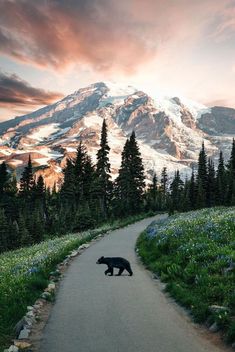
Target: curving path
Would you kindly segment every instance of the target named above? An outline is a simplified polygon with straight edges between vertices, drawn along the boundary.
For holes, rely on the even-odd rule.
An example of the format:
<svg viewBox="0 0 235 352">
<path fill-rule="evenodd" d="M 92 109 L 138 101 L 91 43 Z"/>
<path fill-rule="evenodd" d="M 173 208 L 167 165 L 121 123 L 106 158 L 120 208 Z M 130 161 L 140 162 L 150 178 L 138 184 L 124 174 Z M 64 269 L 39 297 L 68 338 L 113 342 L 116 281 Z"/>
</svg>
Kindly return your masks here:
<svg viewBox="0 0 235 352">
<path fill-rule="evenodd" d="M 135 242 L 139 234 L 155 218 L 147 219 L 113 232 L 99 241 L 93 244 L 81 255 L 76 258 L 70 265 L 60 286 L 56 301 L 43 334 L 40 352 L 213 352 L 218 352 L 223 350 L 213 345 L 180 313 L 178 308 L 161 292 L 146 270 L 139 264 L 134 251 Z M 96 265 L 96 259 L 102 256 L 121 256 L 127 258 L 131 263 L 134 275 L 130 277 L 126 275 L 109 277 L 104 275 L 106 265 Z"/>
</svg>

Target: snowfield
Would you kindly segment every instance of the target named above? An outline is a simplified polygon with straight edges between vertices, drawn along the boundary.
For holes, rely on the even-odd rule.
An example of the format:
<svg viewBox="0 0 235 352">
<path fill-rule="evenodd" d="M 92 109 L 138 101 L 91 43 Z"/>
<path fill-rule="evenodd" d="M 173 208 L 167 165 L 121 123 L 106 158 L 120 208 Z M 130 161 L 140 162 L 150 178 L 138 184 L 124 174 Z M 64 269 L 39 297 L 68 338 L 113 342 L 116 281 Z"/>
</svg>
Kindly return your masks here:
<svg viewBox="0 0 235 352">
<path fill-rule="evenodd" d="M 234 134 L 228 135 L 229 129 L 223 134 L 221 130 L 220 121 L 213 113 L 213 109 L 184 97 L 170 97 L 158 92 L 152 97 L 131 86 L 125 86 L 111 82 L 99 82 L 83 88 L 66 97 L 56 103 L 43 108 L 33 113 L 9 121 L 9 128 L 6 123 L 0 123 L 0 149 L 1 161 L 5 160 L 14 167 L 22 166 L 27 158 L 19 156 L 23 154 L 31 154 L 37 164 L 45 167 L 51 159 L 55 161 L 59 171 L 65 163 L 64 155 L 68 153 L 75 153 L 81 140 L 85 144 L 94 164 L 96 160 L 96 155 L 99 144 L 100 133 L 103 119 L 105 118 L 108 126 L 108 140 L 110 148 L 110 160 L 114 179 L 120 166 L 122 149 L 127 137 L 135 130 L 140 149 L 147 174 L 160 173 L 163 167 L 167 167 L 168 171 L 172 176 L 178 168 L 184 177 L 189 175 L 192 167 L 197 161 L 198 155 L 203 140 L 208 154 L 217 161 L 220 149 L 224 150 L 226 159 L 230 153 L 231 140 Z M 203 118 L 207 113 L 211 122 L 210 134 L 207 133 L 208 125 L 203 128 Z M 235 124 L 235 110 L 229 108 L 228 116 Z"/>
</svg>

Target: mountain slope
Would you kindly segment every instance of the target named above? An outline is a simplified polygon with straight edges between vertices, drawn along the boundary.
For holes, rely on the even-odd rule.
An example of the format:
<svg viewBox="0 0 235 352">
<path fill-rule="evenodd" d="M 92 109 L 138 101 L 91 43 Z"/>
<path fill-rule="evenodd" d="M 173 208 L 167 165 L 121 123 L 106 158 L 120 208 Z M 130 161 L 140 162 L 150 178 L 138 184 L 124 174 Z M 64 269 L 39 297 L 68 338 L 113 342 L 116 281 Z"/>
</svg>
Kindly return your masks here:
<svg viewBox="0 0 235 352">
<path fill-rule="evenodd" d="M 203 140 L 209 155 L 217 155 L 219 147 L 228 152 L 231 144 L 231 139 L 235 132 L 235 109 L 215 107 L 210 109 L 200 104 L 184 99 L 162 97 L 153 99 L 145 93 L 130 86 L 124 87 L 111 83 L 99 82 L 79 90 L 56 103 L 45 107 L 32 113 L 7 121 L 0 123 L 0 160 L 6 160 L 9 165 L 20 172 L 27 161 L 30 152 L 34 163 L 39 169 L 38 173 L 43 174 L 48 185 L 52 186 L 55 181 L 60 183 L 62 175 L 62 169 L 65 165 L 66 157 L 74 157 L 79 141 L 83 141 L 94 161 L 99 144 L 100 132 L 103 118 L 106 118 L 109 132 L 108 138 L 111 149 L 110 156 L 113 176 L 116 176 L 120 164 L 121 152 L 127 136 L 135 129 L 147 173 L 160 172 L 163 166 L 167 167 L 171 174 L 178 168 L 184 175 L 190 173 L 190 167 L 195 163 Z"/>
</svg>

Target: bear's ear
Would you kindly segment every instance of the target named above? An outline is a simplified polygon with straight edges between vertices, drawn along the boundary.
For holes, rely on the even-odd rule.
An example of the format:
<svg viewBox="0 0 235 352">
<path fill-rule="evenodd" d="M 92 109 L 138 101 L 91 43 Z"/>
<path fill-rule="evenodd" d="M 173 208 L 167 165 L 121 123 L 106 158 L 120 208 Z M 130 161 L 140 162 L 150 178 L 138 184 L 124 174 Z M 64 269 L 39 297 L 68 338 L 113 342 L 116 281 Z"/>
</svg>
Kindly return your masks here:
<svg viewBox="0 0 235 352">
<path fill-rule="evenodd" d="M 101 259 L 104 259 L 104 256 L 102 256 Z"/>
</svg>

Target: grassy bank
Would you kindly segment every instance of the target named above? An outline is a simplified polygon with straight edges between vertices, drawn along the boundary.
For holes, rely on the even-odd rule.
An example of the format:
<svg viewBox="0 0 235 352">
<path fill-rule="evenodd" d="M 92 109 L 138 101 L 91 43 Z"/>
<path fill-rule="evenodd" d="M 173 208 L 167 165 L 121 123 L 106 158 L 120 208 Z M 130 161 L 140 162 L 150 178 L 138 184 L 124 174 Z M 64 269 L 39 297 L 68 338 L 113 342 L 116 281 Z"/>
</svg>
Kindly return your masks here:
<svg viewBox="0 0 235 352">
<path fill-rule="evenodd" d="M 232 208 L 213 208 L 176 215 L 168 218 L 164 221 L 152 223 L 138 239 L 137 246 L 140 256 L 148 268 L 159 276 L 162 281 L 167 283 L 166 290 L 181 304 L 189 309 L 196 322 L 206 322 L 210 325 L 216 322 L 216 326 L 222 330 L 225 338 L 229 343 L 235 341 L 235 207 Z"/>
<path fill-rule="evenodd" d="M 54 270 L 57 264 L 61 262 L 73 249 L 77 248 L 82 244 L 89 241 L 99 235 L 108 231 L 123 227 L 134 222 L 154 214 L 142 214 L 121 220 L 114 221 L 113 223 L 108 223 L 100 228 L 79 234 L 69 234 L 65 236 L 46 240 L 34 246 L 19 249 L 14 251 L 6 252 L 0 255 L 0 351 L 3 351 L 4 347 L 8 345 L 13 336 L 13 330 L 16 323 L 22 318 L 26 311 L 27 305 L 32 305 L 39 296 L 48 283 L 50 272 Z"/>
</svg>

